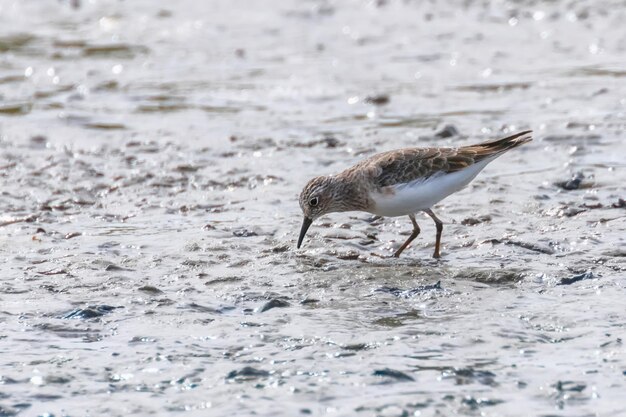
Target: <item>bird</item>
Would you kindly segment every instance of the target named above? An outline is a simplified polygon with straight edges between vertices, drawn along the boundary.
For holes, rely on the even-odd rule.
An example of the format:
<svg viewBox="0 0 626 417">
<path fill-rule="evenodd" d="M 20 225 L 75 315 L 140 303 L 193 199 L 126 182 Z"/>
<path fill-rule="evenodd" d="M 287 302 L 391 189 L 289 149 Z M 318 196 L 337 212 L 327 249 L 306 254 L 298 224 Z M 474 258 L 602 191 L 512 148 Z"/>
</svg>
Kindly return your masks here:
<svg viewBox="0 0 626 417">
<path fill-rule="evenodd" d="M 526 130 L 504 138 L 462 147 L 416 147 L 393 150 L 373 155 L 335 175 L 318 176 L 310 180 L 299 195 L 299 203 L 304 216 L 296 249 L 300 249 L 305 236 L 314 220 L 326 214 L 336 212 L 361 211 L 384 217 L 408 216 L 412 223 L 413 229 L 409 237 L 394 253 L 392 257 L 398 257 L 421 232 L 415 217 L 415 213 L 424 212 L 434 221 L 436 228 L 435 247 L 433 257 L 440 258 L 441 254 L 440 248 L 443 223 L 435 214 L 432 209 L 435 204 L 469 184 L 485 166 L 506 152 L 531 141 L 531 130 Z"/>
</svg>

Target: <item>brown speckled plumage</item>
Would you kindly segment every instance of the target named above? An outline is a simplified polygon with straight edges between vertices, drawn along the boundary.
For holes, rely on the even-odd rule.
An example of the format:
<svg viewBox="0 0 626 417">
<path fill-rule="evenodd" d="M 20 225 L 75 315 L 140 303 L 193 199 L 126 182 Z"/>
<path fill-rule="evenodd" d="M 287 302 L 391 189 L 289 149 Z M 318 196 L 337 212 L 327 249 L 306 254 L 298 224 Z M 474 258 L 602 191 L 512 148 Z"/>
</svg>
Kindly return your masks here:
<svg viewBox="0 0 626 417">
<path fill-rule="evenodd" d="M 316 177 L 305 186 L 300 196 L 299 202 L 305 218 L 298 244 L 299 248 L 306 231 L 313 220 L 326 213 L 349 211 L 365 211 L 374 212 L 375 202 L 372 196 L 379 194 L 385 197 L 393 198 L 398 185 L 411 183 L 417 180 L 426 180 L 432 177 L 459 172 L 485 160 L 485 164 L 507 151 L 530 141 L 530 131 L 524 131 L 506 138 L 458 148 L 407 148 L 380 153 L 366 159 L 336 175 Z M 432 217 L 437 226 L 437 242 L 434 256 L 439 258 L 439 243 L 442 226 L 441 222 L 428 207 L 419 209 Z M 397 257 L 420 232 L 412 212 L 406 212 L 414 225 L 414 232 L 395 254 Z"/>
<path fill-rule="evenodd" d="M 375 187 L 383 187 L 412 181 L 418 178 L 427 178 L 439 172 L 449 173 L 459 171 L 487 158 L 496 156 L 508 150 L 527 142 L 530 138 L 520 138 L 527 135 L 531 132 L 527 131 L 502 139 L 459 148 L 407 148 L 385 152 L 371 156 L 338 175 L 352 176 L 352 172 L 365 171 Z"/>
</svg>

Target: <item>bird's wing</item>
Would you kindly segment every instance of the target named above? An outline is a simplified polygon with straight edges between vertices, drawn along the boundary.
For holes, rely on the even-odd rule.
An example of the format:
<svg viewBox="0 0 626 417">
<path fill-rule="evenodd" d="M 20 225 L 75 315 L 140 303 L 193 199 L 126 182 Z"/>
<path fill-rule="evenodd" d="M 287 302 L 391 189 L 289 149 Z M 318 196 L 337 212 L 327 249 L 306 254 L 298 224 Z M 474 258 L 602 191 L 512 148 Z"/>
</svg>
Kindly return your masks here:
<svg viewBox="0 0 626 417">
<path fill-rule="evenodd" d="M 426 179 L 439 173 L 455 172 L 476 163 L 476 151 L 450 148 L 407 148 L 375 155 L 359 164 L 378 187 L 382 187 L 411 182 L 422 178 Z"/>
<path fill-rule="evenodd" d="M 434 175 L 459 171 L 485 159 L 494 158 L 511 149 L 531 140 L 529 134 L 529 130 L 503 139 L 459 148 L 408 148 L 391 151 L 375 155 L 363 161 L 353 168 L 362 170 L 378 187 L 382 187 L 411 182 L 422 178 L 426 179 Z"/>
</svg>

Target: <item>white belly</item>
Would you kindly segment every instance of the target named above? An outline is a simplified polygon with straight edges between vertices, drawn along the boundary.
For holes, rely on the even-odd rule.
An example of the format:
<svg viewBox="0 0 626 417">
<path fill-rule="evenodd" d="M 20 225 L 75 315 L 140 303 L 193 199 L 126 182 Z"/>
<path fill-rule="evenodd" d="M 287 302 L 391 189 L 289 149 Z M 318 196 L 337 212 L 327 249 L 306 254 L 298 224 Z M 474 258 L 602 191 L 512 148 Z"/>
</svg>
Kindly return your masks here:
<svg viewBox="0 0 626 417">
<path fill-rule="evenodd" d="M 376 192 L 369 195 L 376 205 L 370 210 L 373 214 L 390 217 L 406 215 L 428 209 L 446 197 L 464 187 L 491 161 L 484 160 L 476 164 L 457 172 L 436 175 L 424 180 L 419 180 L 387 187 L 386 192 Z"/>
</svg>

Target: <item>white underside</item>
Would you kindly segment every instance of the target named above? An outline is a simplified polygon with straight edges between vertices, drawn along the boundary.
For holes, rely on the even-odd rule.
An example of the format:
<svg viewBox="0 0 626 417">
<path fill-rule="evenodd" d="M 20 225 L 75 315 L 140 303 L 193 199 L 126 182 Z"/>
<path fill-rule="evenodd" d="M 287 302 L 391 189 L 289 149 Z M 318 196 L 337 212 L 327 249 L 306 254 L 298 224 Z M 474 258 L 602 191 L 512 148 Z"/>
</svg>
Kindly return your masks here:
<svg viewBox="0 0 626 417">
<path fill-rule="evenodd" d="M 495 158 L 489 158 L 457 172 L 437 174 L 427 179 L 421 179 L 393 186 L 388 192 L 372 193 L 370 196 L 375 203 L 375 207 L 370 211 L 377 215 L 391 217 L 411 214 L 428 209 L 451 194 L 458 191 L 470 183 L 483 168 Z"/>
</svg>

